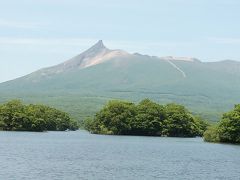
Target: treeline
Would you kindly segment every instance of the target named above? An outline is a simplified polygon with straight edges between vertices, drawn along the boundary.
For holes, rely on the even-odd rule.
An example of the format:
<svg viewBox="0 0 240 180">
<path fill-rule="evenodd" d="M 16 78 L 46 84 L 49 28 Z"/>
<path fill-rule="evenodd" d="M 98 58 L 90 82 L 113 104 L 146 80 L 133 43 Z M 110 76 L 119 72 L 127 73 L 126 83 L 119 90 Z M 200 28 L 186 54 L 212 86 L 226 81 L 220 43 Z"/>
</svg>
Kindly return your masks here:
<svg viewBox="0 0 240 180">
<path fill-rule="evenodd" d="M 111 101 L 91 119 L 87 119 L 85 122 L 85 128 L 92 133 L 101 134 L 128 135 L 139 135 L 158 136 L 181 137 L 191 137 L 202 136 L 208 125 L 206 122 L 197 117 L 194 117 L 184 106 L 175 104 L 161 105 L 151 101 L 149 99 L 145 99 L 138 104 L 130 103 L 132 102 L 116 101 Z"/>
<path fill-rule="evenodd" d="M 240 105 L 235 105 L 235 108 L 231 111 L 227 113 L 223 114 L 223 116 L 220 122 L 219 123 L 208 128 L 208 129 L 204 134 L 204 140 L 208 142 L 214 142 L 233 143 L 240 143 Z"/>
<path fill-rule="evenodd" d="M 219 123 L 211 126 L 200 118 L 192 115 L 184 106 L 176 104 L 161 105 L 148 99 L 146 99 L 137 104 L 124 101 L 111 101 L 105 106 L 92 118 L 87 119 L 84 123 L 85 129 L 92 133 L 98 134 L 129 135 L 165 136 L 174 137 L 189 137 L 204 136 L 204 140 L 208 142 L 240 143 L 240 105 L 236 105 L 232 111 L 225 113 Z M 78 130 L 78 123 L 70 118 L 68 114 L 57 109 L 42 105 L 36 105 L 32 104 L 28 105 L 24 105 L 21 101 L 15 100 L 0 105 L 0 130 L 15 131 L 53 131 Z"/>
<path fill-rule="evenodd" d="M 14 100 L 1 105 L 0 106 L 0 130 L 13 131 L 48 131 L 46 130 L 53 131 L 64 131 L 68 129 L 70 130 L 74 130 L 78 129 L 78 125 L 76 121 L 72 120 L 68 114 L 57 109 L 42 105 L 36 105 L 32 104 L 28 105 L 24 105 L 20 100 Z"/>
</svg>

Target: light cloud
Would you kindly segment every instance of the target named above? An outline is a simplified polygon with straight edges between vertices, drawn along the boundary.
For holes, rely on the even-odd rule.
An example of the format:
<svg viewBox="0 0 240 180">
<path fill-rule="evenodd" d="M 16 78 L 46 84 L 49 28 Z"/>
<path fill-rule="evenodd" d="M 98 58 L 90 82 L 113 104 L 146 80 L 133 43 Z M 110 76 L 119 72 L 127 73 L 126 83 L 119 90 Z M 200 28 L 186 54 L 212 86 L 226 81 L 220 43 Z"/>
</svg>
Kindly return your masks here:
<svg viewBox="0 0 240 180">
<path fill-rule="evenodd" d="M 163 41 L 159 42 L 143 41 L 108 41 L 107 39 L 108 44 L 110 44 L 114 46 L 123 46 L 131 48 L 138 47 L 152 48 L 165 47 L 173 47 L 186 46 L 190 46 L 196 43 L 192 42 L 184 41 Z"/>
<path fill-rule="evenodd" d="M 0 37 L 0 44 L 3 45 L 64 45 L 79 46 L 92 44 L 96 43 L 99 39 L 83 38 L 30 38 Z M 167 41 L 157 42 L 149 42 L 143 41 L 145 42 L 135 41 L 131 41 L 111 40 L 102 40 L 107 43 L 106 44 L 116 48 L 119 47 L 133 48 L 140 47 L 147 48 L 145 47 L 151 48 L 166 47 L 170 47 L 189 46 L 194 45 L 194 42 L 180 42 L 182 41 L 176 42 Z"/>
<path fill-rule="evenodd" d="M 0 19 L 0 27 L 12 28 L 23 29 L 33 29 L 38 28 L 42 26 L 40 23 L 24 22 L 9 20 L 4 19 Z"/>
<path fill-rule="evenodd" d="M 210 37 L 212 38 L 208 38 L 208 40 L 215 43 L 226 44 L 240 44 L 240 38 L 236 38 L 222 37 Z"/>
<path fill-rule="evenodd" d="M 78 53 L 87 49 L 96 43 L 100 39 L 88 38 L 30 38 L 26 38 L 4 37 L 0 37 L 0 48 L 5 50 L 12 49 L 18 50 L 24 47 L 28 47 L 28 50 L 46 52 L 46 51 L 57 52 L 64 50 L 65 53 Z M 158 42 L 150 41 L 138 41 L 116 40 L 103 40 L 104 44 L 111 49 L 121 49 L 126 51 L 130 53 L 136 53 L 136 52 L 144 54 L 159 56 L 171 55 L 176 56 L 193 56 L 195 55 L 188 52 L 179 50 L 180 49 L 188 49 L 198 45 L 198 43 L 191 41 L 162 41 Z"/>
<path fill-rule="evenodd" d="M 23 38 L 5 37 L 0 37 L 0 44 L 3 45 L 74 45 L 79 46 L 87 44 L 86 43 L 98 41 L 94 39 L 90 39 L 72 38 Z"/>
</svg>

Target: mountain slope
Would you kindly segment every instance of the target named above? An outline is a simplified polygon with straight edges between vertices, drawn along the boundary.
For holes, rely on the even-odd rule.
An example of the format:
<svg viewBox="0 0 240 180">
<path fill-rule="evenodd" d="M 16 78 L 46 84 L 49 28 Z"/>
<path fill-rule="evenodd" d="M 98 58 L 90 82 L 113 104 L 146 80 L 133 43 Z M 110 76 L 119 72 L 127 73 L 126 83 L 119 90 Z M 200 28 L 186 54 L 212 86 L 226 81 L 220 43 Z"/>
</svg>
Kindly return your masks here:
<svg viewBox="0 0 240 180">
<path fill-rule="evenodd" d="M 121 50 L 111 50 L 105 47 L 101 41 L 100 41 L 88 50 L 77 56 L 61 64 L 49 68 L 45 68 L 23 77 L 7 82 L 0 84 L 1 102 L 10 98 L 20 98 L 28 102 L 41 102 L 56 106 L 68 111 L 78 118 L 91 115 L 95 112 L 109 99 L 118 98 L 138 101 L 144 98 L 149 98 L 162 103 L 176 102 L 181 103 L 187 106 L 193 111 L 211 119 L 215 121 L 221 112 L 229 110 L 233 105 L 240 102 L 240 63 L 233 61 L 224 61 L 212 63 L 204 63 L 194 58 L 158 57 L 136 54 L 130 54 Z"/>
</svg>

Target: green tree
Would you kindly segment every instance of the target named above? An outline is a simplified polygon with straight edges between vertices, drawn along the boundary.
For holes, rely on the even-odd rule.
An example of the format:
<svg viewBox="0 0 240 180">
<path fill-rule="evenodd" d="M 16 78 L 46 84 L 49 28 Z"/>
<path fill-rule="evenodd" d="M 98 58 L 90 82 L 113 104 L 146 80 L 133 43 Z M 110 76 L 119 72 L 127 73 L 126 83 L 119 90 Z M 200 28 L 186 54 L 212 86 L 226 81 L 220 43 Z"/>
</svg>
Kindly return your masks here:
<svg viewBox="0 0 240 180">
<path fill-rule="evenodd" d="M 240 105 L 235 105 L 234 109 L 231 111 L 227 113 L 223 114 L 223 116 L 220 122 L 214 127 L 212 127 L 205 132 L 204 135 L 204 140 L 210 142 L 215 142 L 234 143 L 240 143 Z"/>
<path fill-rule="evenodd" d="M 101 110 L 97 113 L 93 119 L 89 118 L 85 121 L 85 128 L 92 133 L 105 134 L 140 135 L 163 136 L 193 137 L 197 136 L 201 136 L 203 132 L 207 125 L 199 118 L 195 118 L 184 106 L 173 104 L 171 104 L 164 106 L 151 101 L 149 99 L 145 99 L 137 105 L 128 102 L 120 101 L 111 101 Z"/>
<path fill-rule="evenodd" d="M 234 110 L 224 114 L 222 119 L 220 123 L 219 124 L 218 129 L 219 137 L 221 142 L 239 143 L 240 143 L 240 105 L 236 105 L 234 109 Z"/>
<path fill-rule="evenodd" d="M 190 113 L 184 106 L 175 104 L 167 104 L 165 108 L 167 118 L 165 119 L 164 124 L 163 135 L 174 137 L 192 137 L 197 136 L 199 135 L 199 131 L 196 123 L 193 116 Z"/>
<path fill-rule="evenodd" d="M 130 124 L 133 120 L 135 116 L 135 106 L 133 103 L 118 101 L 114 100 L 116 101 L 110 101 L 100 112 L 96 114 L 94 121 L 94 125 L 98 127 L 95 128 L 95 132 L 96 134 L 98 130 L 100 132 L 98 133 L 117 134 L 129 134 L 131 128 Z"/>
<path fill-rule="evenodd" d="M 197 135 L 199 136 L 203 136 L 204 132 L 207 130 L 210 125 L 207 121 L 203 120 L 201 117 L 197 116 L 196 117 L 195 115 L 194 120 L 197 126 L 199 134 Z"/>
<path fill-rule="evenodd" d="M 21 121 L 25 120 L 24 119 L 24 114 L 25 106 L 20 102 L 22 101 L 17 100 L 13 100 L 1 106 L 0 113 L 0 117 L 2 124 L 1 122 L 2 126 L 1 129 L 6 130 L 14 130 L 12 129 L 18 130 L 22 128 L 21 125 Z"/>
<path fill-rule="evenodd" d="M 13 101 L 8 102 L 0 106 L 0 129 L 2 130 L 17 131 L 43 131 L 47 130 L 56 131 L 56 130 L 63 131 L 68 129 L 70 130 L 74 130 L 78 129 L 78 124 L 73 120 L 70 117 L 67 113 L 57 110 L 57 109 L 42 105 L 32 105 L 34 104 L 26 105 L 22 104 L 21 101 L 17 100 L 13 100 Z"/>
<path fill-rule="evenodd" d="M 218 131 L 217 126 L 210 126 L 204 133 L 204 141 L 211 142 L 218 142 L 220 141 Z"/>
<path fill-rule="evenodd" d="M 135 119 L 131 124 L 132 128 L 132 132 L 133 134 L 146 135 L 161 135 L 162 133 L 163 120 L 166 118 L 166 114 L 163 106 L 153 102 L 148 99 L 144 99 L 136 106 L 136 110 L 137 114 L 136 113 Z"/>
</svg>

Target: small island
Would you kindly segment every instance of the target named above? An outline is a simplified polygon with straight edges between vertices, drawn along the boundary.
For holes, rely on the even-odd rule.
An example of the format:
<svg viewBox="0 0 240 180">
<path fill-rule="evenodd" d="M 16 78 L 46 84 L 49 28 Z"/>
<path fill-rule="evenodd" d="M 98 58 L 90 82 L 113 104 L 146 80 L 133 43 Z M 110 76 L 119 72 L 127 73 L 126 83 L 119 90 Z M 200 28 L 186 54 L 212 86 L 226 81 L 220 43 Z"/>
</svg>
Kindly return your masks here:
<svg viewBox="0 0 240 180">
<path fill-rule="evenodd" d="M 118 135 L 160 136 L 167 137 L 192 137 L 203 136 L 204 141 L 209 142 L 240 144 L 240 104 L 235 106 L 233 110 L 224 114 L 219 122 L 211 125 L 199 117 L 194 115 L 182 105 L 171 103 L 172 104 L 162 105 L 148 99 L 144 99 L 140 103 L 136 104 L 131 102 L 116 100 L 109 101 L 93 118 L 89 118 L 84 121 L 84 128 L 93 134 Z M 1 105 L 0 106 L 0 130 L 9 131 L 34 131 L 38 132 L 49 131 L 56 131 L 77 130 L 79 126 L 78 122 L 72 119 L 67 113 L 45 105 L 40 105 L 32 104 L 26 105 L 18 100 L 13 100 Z"/>
<path fill-rule="evenodd" d="M 59 110 L 43 105 L 36 105 L 32 104 L 28 105 L 24 105 L 21 101 L 17 100 L 13 100 L 1 105 L 0 106 L 0 130 L 11 131 L 34 131 L 38 132 L 47 131 L 57 131 L 74 130 L 78 130 L 78 125 L 76 121 L 72 120 L 68 114 Z"/>
<path fill-rule="evenodd" d="M 240 103 L 239 105 L 235 105 L 235 108 L 231 111 L 227 113 L 223 114 L 223 116 L 221 120 L 216 125 L 210 126 L 204 134 L 204 140 L 208 142 L 216 142 L 227 143 L 240 144 Z"/>
<path fill-rule="evenodd" d="M 120 101 L 115 100 L 111 101 L 91 119 L 90 118 L 85 121 L 85 128 L 90 132 L 95 134 L 118 135 L 134 135 L 155 136 L 178 137 L 191 137 L 202 136 L 208 125 L 205 121 L 198 117 L 193 116 L 185 107 L 181 105 L 173 104 L 161 105 L 152 101 L 148 99 L 143 99 L 139 104 L 135 104 L 130 102 Z"/>
</svg>

